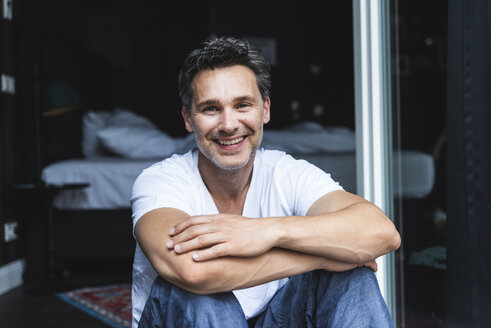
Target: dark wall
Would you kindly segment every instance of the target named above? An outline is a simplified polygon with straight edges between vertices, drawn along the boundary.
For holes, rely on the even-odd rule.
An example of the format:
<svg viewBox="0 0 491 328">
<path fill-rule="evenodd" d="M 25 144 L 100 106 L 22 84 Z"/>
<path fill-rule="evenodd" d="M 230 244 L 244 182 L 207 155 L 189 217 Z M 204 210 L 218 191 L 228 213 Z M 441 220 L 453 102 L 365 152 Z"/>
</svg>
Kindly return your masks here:
<svg viewBox="0 0 491 328">
<path fill-rule="evenodd" d="M 16 152 L 16 124 L 19 120 L 20 113 L 17 112 L 18 104 L 17 90 L 13 94 L 9 92 L 0 92 L 0 266 L 20 258 L 20 251 L 19 240 L 13 240 L 7 243 L 4 239 L 4 224 L 10 222 L 15 221 L 14 212 L 12 205 L 12 186 L 19 172 L 18 168 L 15 167 L 15 161 L 20 158 Z M 18 27 L 16 20 L 9 20 L 3 19 L 3 14 L 0 19 L 0 49 L 2 49 L 0 56 L 0 74 L 5 74 L 15 79 L 14 84 L 18 83 L 18 41 L 17 37 Z M 18 7 L 14 7 L 13 11 L 15 14 Z"/>
</svg>

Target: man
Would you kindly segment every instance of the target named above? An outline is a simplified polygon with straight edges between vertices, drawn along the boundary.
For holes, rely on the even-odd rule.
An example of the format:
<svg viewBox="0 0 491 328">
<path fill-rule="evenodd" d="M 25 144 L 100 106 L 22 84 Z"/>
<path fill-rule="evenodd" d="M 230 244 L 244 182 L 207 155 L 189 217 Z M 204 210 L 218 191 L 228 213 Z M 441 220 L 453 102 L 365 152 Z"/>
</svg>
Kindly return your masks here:
<svg viewBox="0 0 491 328">
<path fill-rule="evenodd" d="M 133 327 L 206 327 L 390 327 L 392 323 L 375 278 L 376 258 L 400 247 L 400 237 L 393 224 L 378 207 L 363 199 L 347 192 L 326 173 L 303 160 L 297 160 L 283 152 L 260 149 L 263 127 L 270 119 L 270 84 L 269 65 L 257 50 L 244 41 L 227 37 L 211 37 L 187 57 L 179 76 L 180 97 L 183 103 L 182 112 L 186 129 L 194 133 L 198 148 L 183 155 L 175 155 L 144 170 L 134 183 L 132 199 L 134 230 L 137 241 L 133 274 Z"/>
</svg>

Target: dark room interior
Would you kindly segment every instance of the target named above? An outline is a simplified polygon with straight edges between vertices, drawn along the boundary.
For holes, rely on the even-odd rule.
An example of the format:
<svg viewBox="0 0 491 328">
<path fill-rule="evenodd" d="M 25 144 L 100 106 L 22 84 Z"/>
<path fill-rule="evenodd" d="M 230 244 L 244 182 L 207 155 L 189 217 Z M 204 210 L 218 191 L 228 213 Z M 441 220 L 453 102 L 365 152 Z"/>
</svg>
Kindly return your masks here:
<svg viewBox="0 0 491 328">
<path fill-rule="evenodd" d="M 24 268 L 22 285 L 0 296 L 0 316 L 6 327 L 31 327 L 42 322 L 42 327 L 103 327 L 108 326 L 55 297 L 55 293 L 86 287 L 131 283 L 131 270 L 135 240 L 133 236 L 130 204 L 86 207 L 63 207 L 59 195 L 63 193 L 73 200 L 93 184 L 80 179 L 60 185 L 46 185 L 47 169 L 60 162 L 88 157 L 85 145 L 87 115 L 117 110 L 129 111 L 173 140 L 183 140 L 188 136 L 182 120 L 177 78 L 183 58 L 209 35 L 228 35 L 246 39 L 259 48 L 271 63 L 271 121 L 264 129 L 273 133 L 294 127 L 307 127 L 304 133 L 314 133 L 323 128 L 343 128 L 342 132 L 354 138 L 355 126 L 355 96 L 353 58 L 353 10 L 351 1 L 334 1 L 325 5 L 312 1 L 268 1 L 246 0 L 239 3 L 222 0 L 170 3 L 154 0 L 137 2 L 126 0 L 46 0 L 42 1 L 14 0 L 13 4 L 14 20 L 2 20 L 0 64 L 1 72 L 16 77 L 15 96 L 1 94 L 1 184 L 0 223 L 16 222 L 18 239 L 0 244 L 0 267 L 22 259 Z M 448 241 L 446 227 L 447 199 L 447 62 L 449 1 L 391 1 L 391 50 L 393 89 L 394 150 L 417 152 L 430 158 L 434 173 L 430 188 L 422 194 L 399 195 L 395 200 L 395 222 L 403 237 L 403 245 L 396 253 L 398 324 L 402 327 L 443 327 L 447 313 L 446 257 L 441 263 L 412 262 L 421 251 L 445 249 Z M 60 112 L 54 111 L 50 91 L 53 86 L 65 86 L 63 96 L 71 96 L 72 105 Z M 104 155 L 117 162 L 119 154 L 106 148 Z M 331 169 L 354 170 L 354 162 L 348 167 Z M 126 163 L 117 169 L 123 171 L 132 165 Z M 321 157 L 312 156 L 313 160 L 323 164 Z M 119 185 L 109 183 L 109 188 L 117 189 Z M 339 160 L 348 153 L 335 154 Z M 139 159 L 127 158 L 135 163 Z"/>
</svg>

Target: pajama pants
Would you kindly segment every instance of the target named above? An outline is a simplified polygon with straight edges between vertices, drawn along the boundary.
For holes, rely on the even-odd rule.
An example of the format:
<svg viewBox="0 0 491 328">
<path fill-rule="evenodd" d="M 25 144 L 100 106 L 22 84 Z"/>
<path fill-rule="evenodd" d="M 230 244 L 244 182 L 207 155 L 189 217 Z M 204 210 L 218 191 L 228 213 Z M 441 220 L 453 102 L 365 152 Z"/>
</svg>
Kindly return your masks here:
<svg viewBox="0 0 491 328">
<path fill-rule="evenodd" d="M 384 300 L 381 295 L 377 280 L 370 268 L 362 267 L 344 272 L 329 272 L 322 270 L 317 270 L 291 277 L 287 283 L 279 289 L 264 311 L 253 318 L 246 320 L 240 305 L 232 292 L 228 292 L 208 295 L 198 295 L 184 290 L 157 276 L 139 322 L 139 327 L 183 328 L 187 327 L 208 328 L 230 327 L 247 328 L 252 327 L 261 328 L 284 327 L 298 328 L 311 327 L 347 327 L 351 328 L 362 327 L 374 327 L 378 328 L 393 327 L 393 323 Z"/>
</svg>

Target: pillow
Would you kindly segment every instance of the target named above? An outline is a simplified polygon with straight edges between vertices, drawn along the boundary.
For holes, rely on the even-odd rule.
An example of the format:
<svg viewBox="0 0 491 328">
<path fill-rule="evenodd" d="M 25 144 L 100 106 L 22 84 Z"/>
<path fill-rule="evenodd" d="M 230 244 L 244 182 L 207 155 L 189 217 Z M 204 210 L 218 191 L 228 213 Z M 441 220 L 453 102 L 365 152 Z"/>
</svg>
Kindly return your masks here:
<svg viewBox="0 0 491 328">
<path fill-rule="evenodd" d="M 150 120 L 145 117 L 135 113 L 132 111 L 124 108 L 114 107 L 111 113 L 112 113 L 106 122 L 106 126 L 127 126 L 129 125 L 134 126 L 138 125 L 144 127 L 155 128 L 154 124 Z"/>
<path fill-rule="evenodd" d="M 294 155 L 305 154 L 331 153 L 334 152 L 352 152 L 356 150 L 356 137 L 355 132 L 348 128 L 344 127 L 323 127 L 319 129 L 318 125 L 307 122 L 280 130 L 264 130 L 262 142 L 262 148 L 281 150 Z"/>
<path fill-rule="evenodd" d="M 109 119 L 113 115 L 112 111 L 89 111 L 84 114 L 82 121 L 82 153 L 85 157 L 90 158 L 100 156 L 107 156 L 108 152 L 103 146 L 97 137 L 97 132 L 102 129 L 105 128 Z"/>
<path fill-rule="evenodd" d="M 174 139 L 158 129 L 151 121 L 130 111 L 122 109 L 116 108 L 112 117 L 106 121 L 106 126 L 96 132 L 97 139 L 103 144 L 105 148 L 118 155 L 123 157 L 137 159 L 167 157 L 174 153 L 180 144 Z"/>
</svg>

